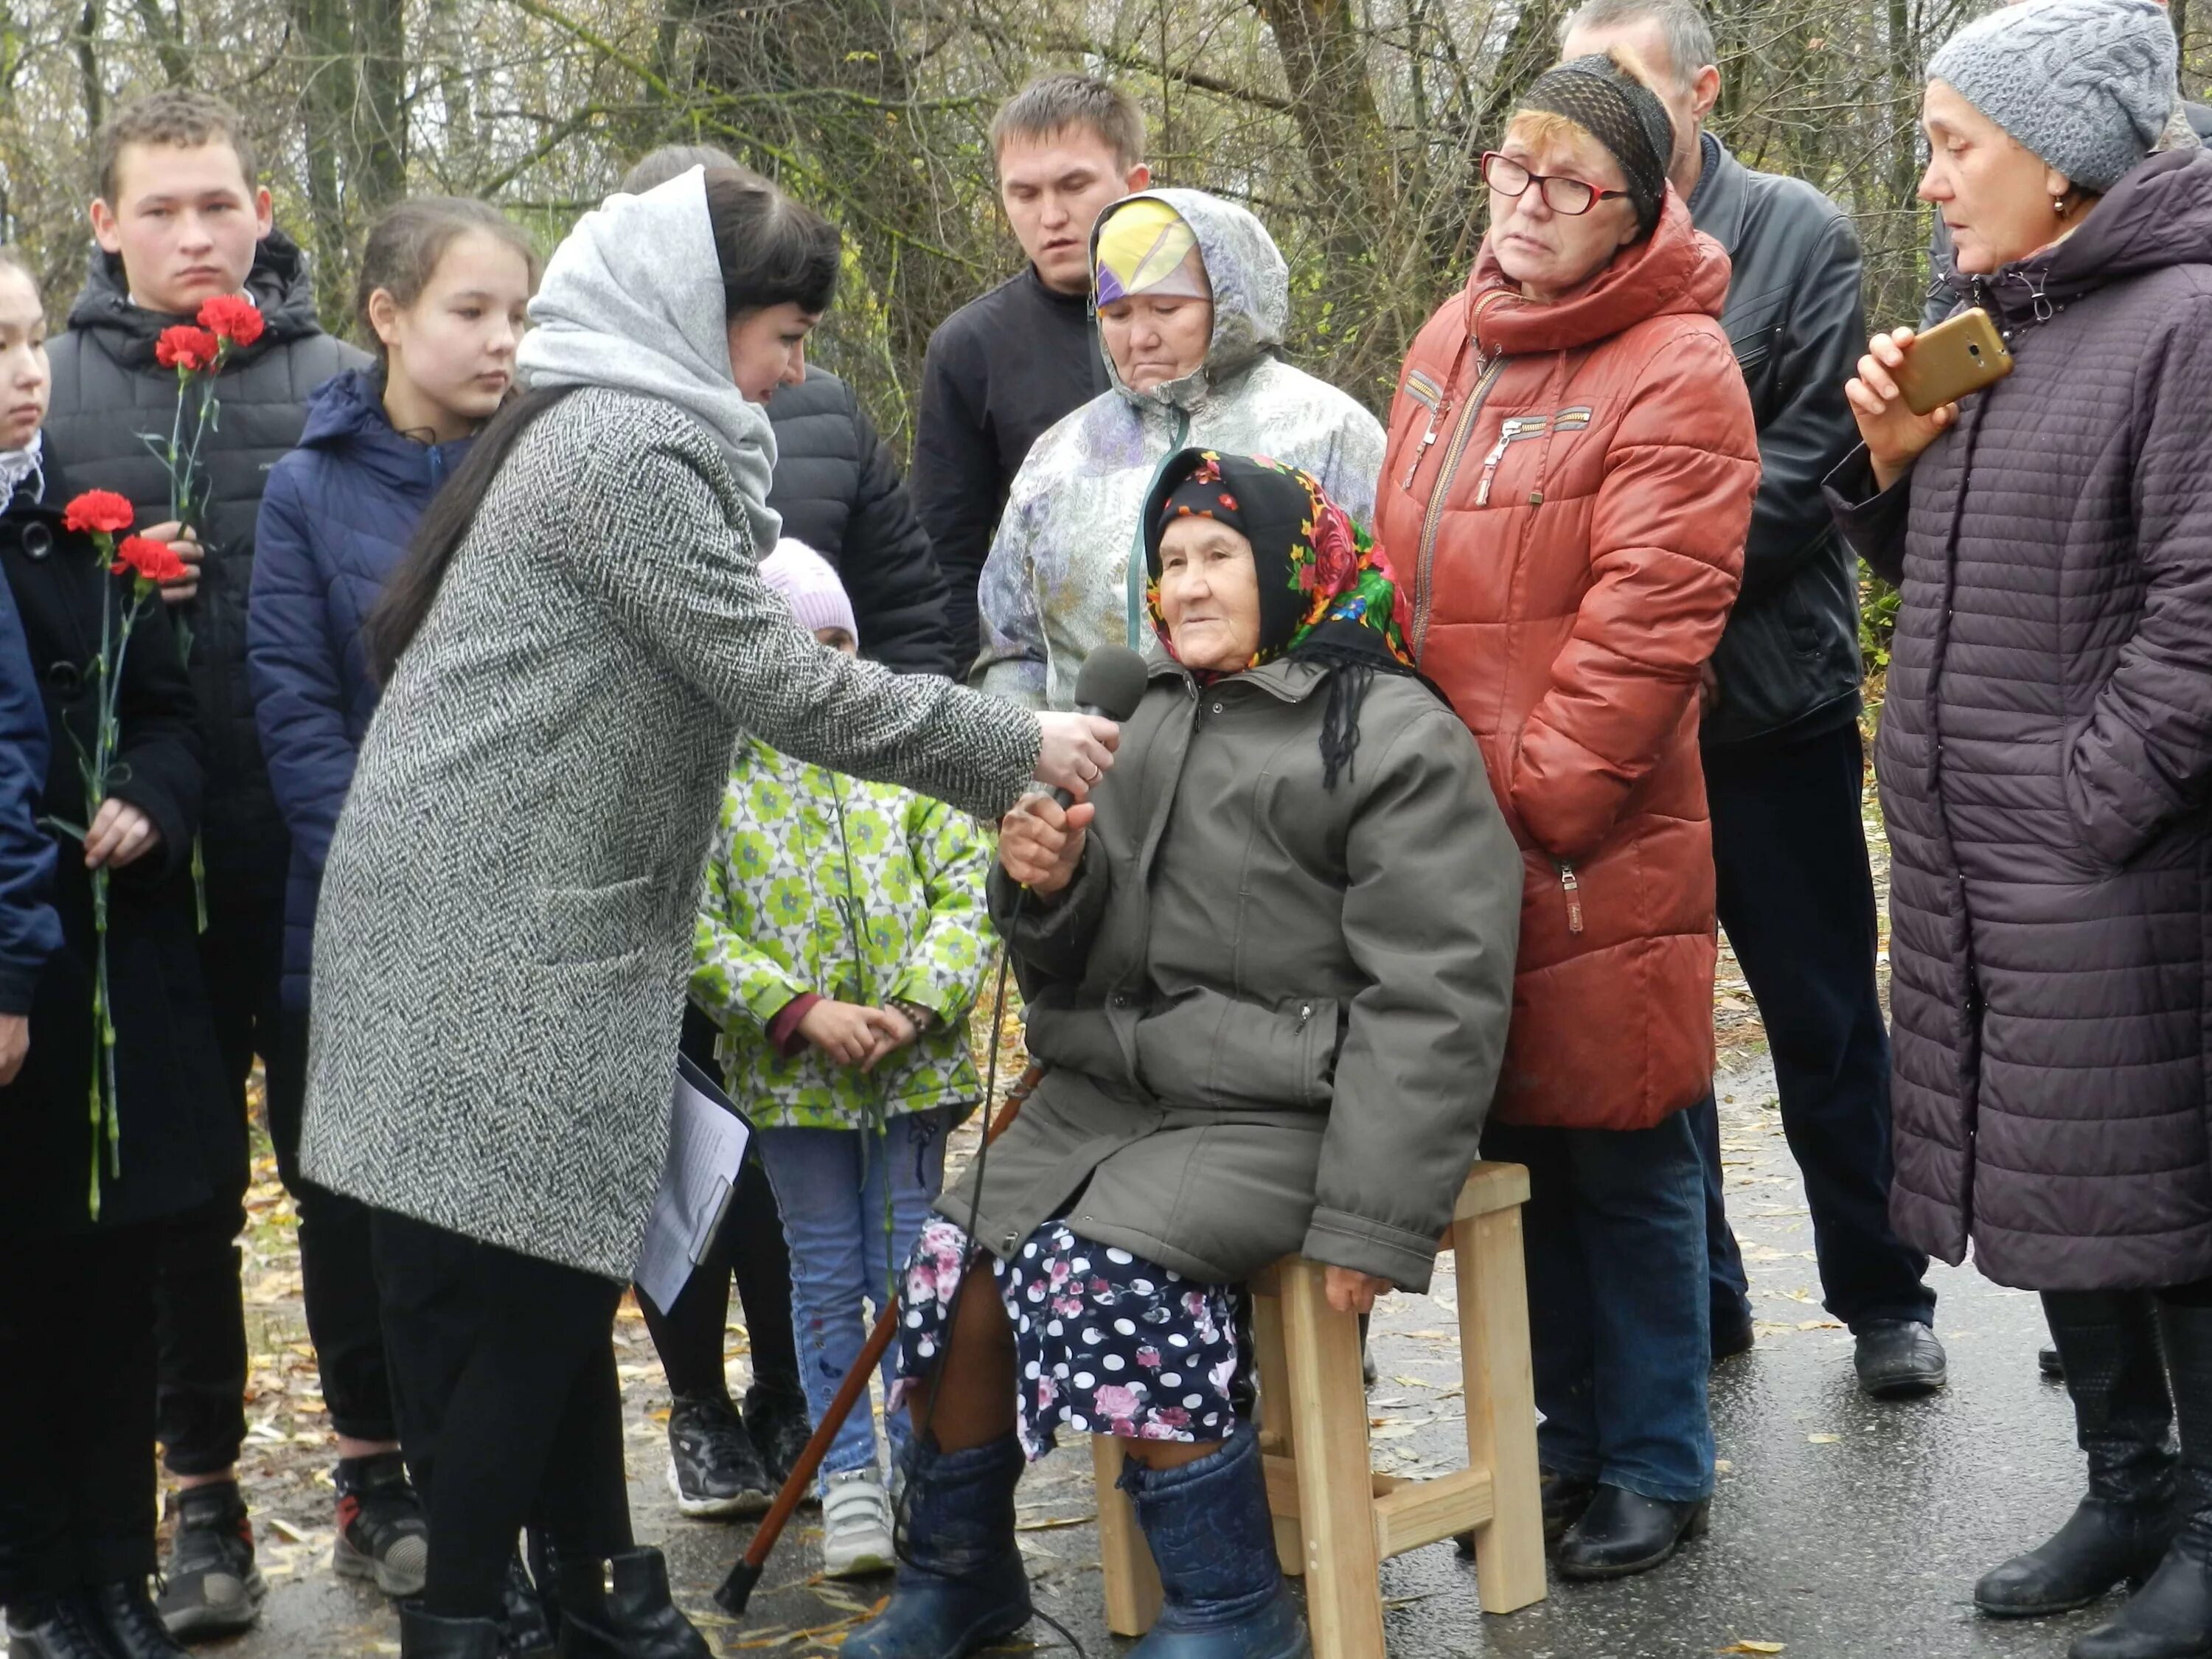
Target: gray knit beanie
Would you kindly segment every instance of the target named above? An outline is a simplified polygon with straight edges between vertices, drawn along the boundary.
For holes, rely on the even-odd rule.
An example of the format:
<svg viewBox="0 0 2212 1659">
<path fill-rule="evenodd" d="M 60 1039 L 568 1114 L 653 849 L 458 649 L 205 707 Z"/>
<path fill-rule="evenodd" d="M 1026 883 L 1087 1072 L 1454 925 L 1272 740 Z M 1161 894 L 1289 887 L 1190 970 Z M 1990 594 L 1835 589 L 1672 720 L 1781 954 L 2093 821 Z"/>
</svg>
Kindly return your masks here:
<svg viewBox="0 0 2212 1659">
<path fill-rule="evenodd" d="M 1943 81 L 2037 157 L 2081 189 L 2101 195 L 2147 156 L 2158 141 L 2178 100 L 2176 37 L 2166 9 L 2153 0 L 2026 0 L 1986 15 L 1958 33 L 1939 50 L 1929 65 L 1929 79 Z"/>
</svg>

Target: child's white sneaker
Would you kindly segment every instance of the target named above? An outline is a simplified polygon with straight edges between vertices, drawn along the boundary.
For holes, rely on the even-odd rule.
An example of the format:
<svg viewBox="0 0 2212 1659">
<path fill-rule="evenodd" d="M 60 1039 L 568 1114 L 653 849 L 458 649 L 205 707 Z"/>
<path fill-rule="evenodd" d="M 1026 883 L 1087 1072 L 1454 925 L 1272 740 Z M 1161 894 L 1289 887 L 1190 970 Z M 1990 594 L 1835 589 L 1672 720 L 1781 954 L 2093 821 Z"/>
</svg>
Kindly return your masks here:
<svg viewBox="0 0 2212 1659">
<path fill-rule="evenodd" d="M 893 1512 L 890 1496 L 875 1469 L 865 1468 L 828 1476 L 823 1482 L 823 1571 L 832 1578 L 859 1577 L 890 1571 L 896 1566 Z"/>
</svg>

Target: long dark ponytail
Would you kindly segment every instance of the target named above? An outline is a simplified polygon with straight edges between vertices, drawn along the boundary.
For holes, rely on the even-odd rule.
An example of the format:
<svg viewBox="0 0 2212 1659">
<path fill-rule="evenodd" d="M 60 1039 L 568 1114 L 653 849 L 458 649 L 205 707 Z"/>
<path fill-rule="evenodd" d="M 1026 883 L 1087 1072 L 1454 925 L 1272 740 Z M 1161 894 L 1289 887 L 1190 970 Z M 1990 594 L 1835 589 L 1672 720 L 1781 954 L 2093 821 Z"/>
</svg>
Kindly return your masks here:
<svg viewBox="0 0 2212 1659">
<path fill-rule="evenodd" d="M 728 316 L 789 302 L 818 316 L 834 299 L 841 258 L 841 234 L 831 222 L 744 169 L 708 167 L 705 175 L 706 197 Z M 511 400 L 477 437 L 465 461 L 433 500 L 366 624 L 372 665 L 380 679 L 387 681 L 400 656 L 419 631 L 493 482 L 527 428 L 574 386 L 531 390 Z"/>
</svg>

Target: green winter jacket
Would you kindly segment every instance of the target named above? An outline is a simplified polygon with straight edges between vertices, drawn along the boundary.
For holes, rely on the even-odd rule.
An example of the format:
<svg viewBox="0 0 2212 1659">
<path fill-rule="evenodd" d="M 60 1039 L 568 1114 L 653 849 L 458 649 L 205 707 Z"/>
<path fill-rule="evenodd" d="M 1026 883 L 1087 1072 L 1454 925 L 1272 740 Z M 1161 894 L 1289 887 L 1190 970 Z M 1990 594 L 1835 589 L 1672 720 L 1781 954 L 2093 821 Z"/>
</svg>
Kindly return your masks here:
<svg viewBox="0 0 2212 1659">
<path fill-rule="evenodd" d="M 988 974 L 992 940 L 982 905 L 991 853 L 972 817 L 895 785 L 867 782 L 793 758 L 750 737 L 739 739 L 720 811 L 696 928 L 691 998 L 722 1030 L 716 1051 L 730 1094 L 760 1127 L 856 1128 L 889 1115 L 977 1102 L 982 1090 L 969 1054 L 964 1021 Z M 810 1043 L 788 1056 L 777 1051 L 767 1029 L 788 1004 L 810 991 L 834 1000 L 882 1005 L 894 998 L 932 1009 L 939 1018 L 920 1039 L 866 1074 L 831 1062 Z"/>
<path fill-rule="evenodd" d="M 1199 685 L 1178 665 L 1158 663 L 1104 781 L 1074 882 L 1048 901 L 1020 896 L 1001 867 L 991 871 L 990 902 L 1028 997 L 1028 1048 L 1048 1072 L 1010 1128 L 935 1206 L 996 1255 L 1010 1257 L 1047 1218 L 1204 1282 L 1235 1282 L 1292 1251 L 1421 1291 L 1476 1151 L 1504 1051 L 1520 918 L 1522 861 L 1492 794 L 1475 744 L 1451 708 L 1412 678 L 1377 674 L 1365 699 L 1352 772 L 1326 789 L 1319 744 L 1328 671 L 1290 659 Z"/>
</svg>

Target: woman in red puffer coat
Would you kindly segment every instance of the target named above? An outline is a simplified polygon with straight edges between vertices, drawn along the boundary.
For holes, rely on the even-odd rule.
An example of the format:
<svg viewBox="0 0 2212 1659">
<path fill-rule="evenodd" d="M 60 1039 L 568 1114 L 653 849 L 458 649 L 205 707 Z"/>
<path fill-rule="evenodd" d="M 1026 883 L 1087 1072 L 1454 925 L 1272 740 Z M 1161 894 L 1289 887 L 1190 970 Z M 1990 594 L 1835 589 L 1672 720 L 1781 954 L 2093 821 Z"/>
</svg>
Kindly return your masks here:
<svg viewBox="0 0 2212 1659">
<path fill-rule="evenodd" d="M 1414 650 L 1475 735 L 1525 861 L 1525 893 L 1511 1032 L 1485 1154 L 1528 1165 L 1533 1191 L 1525 1218 L 1547 1515 L 1566 1577 L 1610 1577 L 1655 1566 L 1703 1527 L 1713 1469 L 1705 1384 L 1710 1350 L 1701 1184 L 1685 1109 L 1707 1094 L 1713 1077 L 1714 873 L 1697 736 L 1699 679 L 1734 602 L 1759 467 L 1752 409 L 1718 317 L 1730 266 L 1665 182 L 1672 131 L 1662 104 L 1624 60 L 1590 57 L 1558 66 L 1534 83 L 1484 168 L 1492 223 L 1468 286 L 1434 316 L 1412 346 L 1395 406 L 1376 516 L 1381 538 L 1414 580 Z"/>
</svg>

